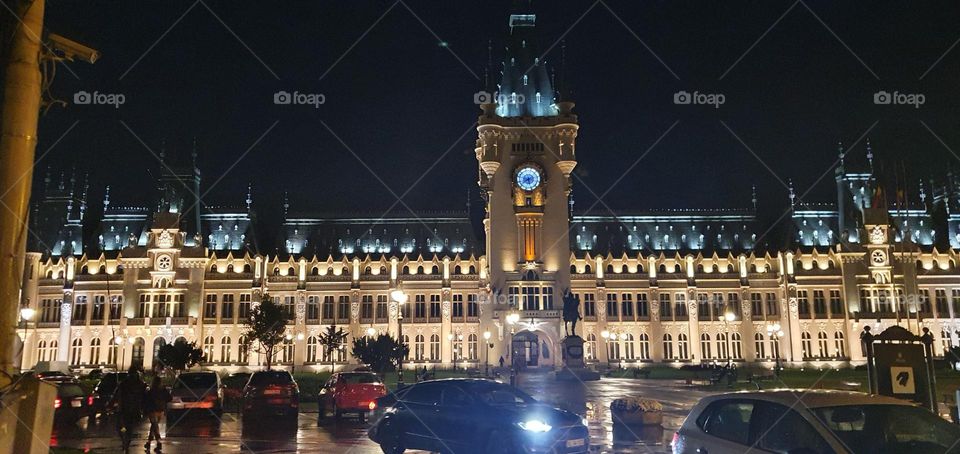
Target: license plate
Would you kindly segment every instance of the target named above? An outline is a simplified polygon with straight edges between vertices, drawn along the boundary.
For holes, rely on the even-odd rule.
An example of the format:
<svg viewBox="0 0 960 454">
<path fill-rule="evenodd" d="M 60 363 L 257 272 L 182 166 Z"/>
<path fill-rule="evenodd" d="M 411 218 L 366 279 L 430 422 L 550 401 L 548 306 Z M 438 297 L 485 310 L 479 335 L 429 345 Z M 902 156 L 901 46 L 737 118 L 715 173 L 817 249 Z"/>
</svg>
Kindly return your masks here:
<svg viewBox="0 0 960 454">
<path fill-rule="evenodd" d="M 82 406 L 82 402 L 79 400 L 74 400 L 71 402 L 71 406 L 75 408 L 78 408 Z"/>
<path fill-rule="evenodd" d="M 571 448 L 576 447 L 580 447 L 584 446 L 586 440 L 582 439 L 574 439 L 572 440 L 568 440 L 566 443 L 566 447 Z"/>
<path fill-rule="evenodd" d="M 264 390 L 263 394 L 266 395 L 278 395 L 281 393 L 280 390 L 272 389 L 267 389 L 269 390 Z"/>
</svg>

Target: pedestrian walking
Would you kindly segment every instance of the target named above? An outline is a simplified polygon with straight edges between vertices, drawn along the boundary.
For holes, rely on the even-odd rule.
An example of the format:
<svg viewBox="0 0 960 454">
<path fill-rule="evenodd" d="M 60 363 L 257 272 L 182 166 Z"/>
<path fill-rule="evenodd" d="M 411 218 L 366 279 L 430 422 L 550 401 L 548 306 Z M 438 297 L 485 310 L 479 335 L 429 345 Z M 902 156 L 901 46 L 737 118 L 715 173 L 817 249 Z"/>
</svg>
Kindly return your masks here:
<svg viewBox="0 0 960 454">
<path fill-rule="evenodd" d="M 156 445 L 155 452 L 160 453 L 162 449 L 159 422 L 163 415 L 167 405 L 172 399 L 170 392 L 162 385 L 160 376 L 155 376 L 147 393 L 144 400 L 144 411 L 149 419 L 150 425 L 148 439 L 144 446 L 148 452 L 152 441 L 156 439 Z"/>
<path fill-rule="evenodd" d="M 133 438 L 135 438 L 135 430 L 142 418 L 143 402 L 146 391 L 146 386 L 141 377 L 139 370 L 132 367 L 114 395 L 114 398 L 117 402 L 118 413 L 117 418 L 117 429 L 123 444 L 124 452 L 128 452 Z"/>
<path fill-rule="evenodd" d="M 499 361 L 499 367 L 502 369 L 504 366 L 505 360 L 503 356 L 500 356 Z"/>
</svg>

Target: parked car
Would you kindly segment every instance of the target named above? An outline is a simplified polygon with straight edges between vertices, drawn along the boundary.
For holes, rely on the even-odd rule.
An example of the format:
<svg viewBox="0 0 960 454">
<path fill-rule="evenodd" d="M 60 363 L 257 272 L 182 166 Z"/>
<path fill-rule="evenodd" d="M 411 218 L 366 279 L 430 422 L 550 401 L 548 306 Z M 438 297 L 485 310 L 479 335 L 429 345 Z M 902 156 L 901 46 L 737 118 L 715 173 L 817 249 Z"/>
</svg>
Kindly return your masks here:
<svg viewBox="0 0 960 454">
<path fill-rule="evenodd" d="M 393 406 L 412 386 L 407 386 L 394 390 L 388 390 L 386 394 L 376 399 L 373 411 L 370 419 L 372 424 L 374 424 L 382 418 L 386 410 Z"/>
<path fill-rule="evenodd" d="M 232 373 L 222 379 L 222 383 L 224 386 L 223 392 L 225 404 L 229 406 L 238 404 L 242 398 L 243 390 L 249 379 L 252 373 L 244 372 L 240 372 L 236 373 Z"/>
<path fill-rule="evenodd" d="M 508 385 L 489 380 L 477 379 L 443 379 L 417 383 L 401 394 L 394 405 L 385 410 L 384 416 L 368 430 L 368 436 L 379 445 L 385 453 L 402 453 L 406 449 L 417 449 L 429 451 L 503 453 L 526 452 L 587 453 L 589 448 L 588 431 L 581 417 L 573 413 L 541 404 L 530 396 Z"/>
<path fill-rule="evenodd" d="M 208 371 L 204 372 L 183 372 L 176 379 L 171 390 L 171 400 L 167 405 L 168 417 L 178 417 L 180 412 L 188 412 L 195 409 L 203 409 L 211 411 L 218 415 L 222 413 L 223 403 L 223 386 L 217 373 Z"/>
<path fill-rule="evenodd" d="M 93 403 L 93 397 L 86 394 L 83 389 L 80 382 L 76 378 L 60 376 L 43 380 L 57 386 L 57 394 L 53 404 L 55 422 L 72 424 L 82 418 L 90 415 L 90 408 Z"/>
<path fill-rule="evenodd" d="M 299 408 L 299 388 L 292 375 L 286 371 L 271 370 L 253 372 L 243 392 L 243 399 L 242 412 L 244 425 L 248 425 L 253 422 L 255 417 L 269 418 L 273 416 L 279 416 L 296 425 Z"/>
<path fill-rule="evenodd" d="M 360 422 L 364 422 L 367 413 L 376 408 L 376 400 L 386 394 L 386 389 L 379 376 L 372 372 L 354 372 L 335 372 L 320 388 L 318 392 L 318 403 L 319 419 L 324 419 L 328 410 L 333 415 L 335 419 L 339 419 L 343 413 L 357 413 Z"/>
<path fill-rule="evenodd" d="M 52 378 L 61 377 L 73 377 L 63 372 L 56 370 L 49 370 L 47 371 L 41 371 L 36 373 L 36 377 L 39 379 L 44 380 Z"/>
<path fill-rule="evenodd" d="M 949 423 L 926 409 L 898 399 L 853 392 L 821 390 L 774 390 L 769 391 L 728 393 L 704 398 L 695 406 L 673 438 L 672 446 L 674 454 L 707 452 L 711 454 L 740 453 L 753 450 L 758 452 L 823 453 L 943 453 L 960 442 L 960 427 Z"/>
<path fill-rule="evenodd" d="M 123 381 L 127 376 L 127 372 L 111 372 L 104 374 L 94 389 L 92 403 L 89 410 L 91 415 L 95 417 L 98 414 L 109 414 L 116 411 L 116 402 L 112 400 L 114 394 L 119 383 Z"/>
</svg>

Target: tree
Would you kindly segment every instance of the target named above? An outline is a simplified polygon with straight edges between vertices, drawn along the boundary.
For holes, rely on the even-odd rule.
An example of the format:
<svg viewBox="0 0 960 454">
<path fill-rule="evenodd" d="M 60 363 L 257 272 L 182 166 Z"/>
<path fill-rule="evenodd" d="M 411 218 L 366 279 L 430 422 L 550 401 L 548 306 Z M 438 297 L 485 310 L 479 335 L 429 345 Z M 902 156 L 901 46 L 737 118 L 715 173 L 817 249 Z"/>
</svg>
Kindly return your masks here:
<svg viewBox="0 0 960 454">
<path fill-rule="evenodd" d="M 406 356 L 409 348 L 387 334 L 381 334 L 375 338 L 365 336 L 353 340 L 352 355 L 379 374 L 395 370 L 401 359 Z"/>
<path fill-rule="evenodd" d="M 158 349 L 157 358 L 159 365 L 158 369 L 170 368 L 179 373 L 199 363 L 203 360 L 203 350 L 197 346 L 196 342 L 187 342 L 184 338 L 179 338 L 172 344 L 165 344 Z"/>
<path fill-rule="evenodd" d="M 344 347 L 348 336 L 348 333 L 341 328 L 337 328 L 334 324 L 327 327 L 326 331 L 318 335 L 318 343 L 323 346 L 331 364 L 331 374 L 334 370 L 334 351 Z"/>
<path fill-rule="evenodd" d="M 285 337 L 286 326 L 289 318 L 283 307 L 273 301 L 269 294 L 264 294 L 259 304 L 250 310 L 248 318 L 245 322 L 246 328 L 245 334 L 248 346 L 256 344 L 256 351 L 265 355 L 266 369 L 270 370 L 273 363 L 274 354 L 281 347 Z"/>
</svg>

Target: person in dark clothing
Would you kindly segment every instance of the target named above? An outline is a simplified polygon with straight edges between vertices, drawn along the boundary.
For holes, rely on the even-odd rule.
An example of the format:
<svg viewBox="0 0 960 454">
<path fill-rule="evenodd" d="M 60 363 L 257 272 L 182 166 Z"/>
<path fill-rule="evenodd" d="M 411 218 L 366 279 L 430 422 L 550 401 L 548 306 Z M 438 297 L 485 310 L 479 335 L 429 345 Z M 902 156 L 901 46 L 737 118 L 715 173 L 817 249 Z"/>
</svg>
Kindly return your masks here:
<svg viewBox="0 0 960 454">
<path fill-rule="evenodd" d="M 119 385 L 114 397 L 118 405 L 117 428 L 122 441 L 124 452 L 128 451 L 132 440 L 135 436 L 134 432 L 142 416 L 143 402 L 146 390 L 146 385 L 143 381 L 139 372 L 136 368 L 131 368 L 127 376 Z"/>
<path fill-rule="evenodd" d="M 149 451 L 151 443 L 155 438 L 157 444 L 155 450 L 158 454 L 162 449 L 159 422 L 163 415 L 167 405 L 172 399 L 170 392 L 162 385 L 160 376 L 155 376 L 147 393 L 144 400 L 144 411 L 149 420 L 150 424 L 148 439 L 144 446 Z"/>
<path fill-rule="evenodd" d="M 500 368 L 503 368 L 504 366 L 505 360 L 503 356 L 500 356 L 499 360 L 499 364 Z"/>
</svg>

